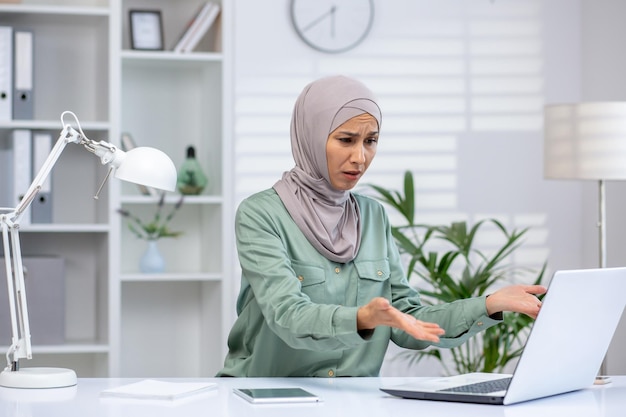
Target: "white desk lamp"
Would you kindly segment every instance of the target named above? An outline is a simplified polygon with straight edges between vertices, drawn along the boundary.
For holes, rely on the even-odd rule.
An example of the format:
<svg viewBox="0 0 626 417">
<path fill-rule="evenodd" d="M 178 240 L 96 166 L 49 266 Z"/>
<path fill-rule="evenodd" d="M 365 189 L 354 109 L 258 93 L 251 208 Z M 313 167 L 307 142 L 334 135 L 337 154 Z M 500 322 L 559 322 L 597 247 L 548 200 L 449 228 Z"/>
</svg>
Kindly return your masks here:
<svg viewBox="0 0 626 417">
<path fill-rule="evenodd" d="M 23 213 L 33 201 L 67 144 L 72 143 L 83 145 L 85 149 L 99 157 L 103 165 L 109 165 L 109 170 L 105 179 L 96 194 L 95 199 L 113 170 L 117 178 L 139 184 L 169 191 L 175 191 L 177 177 L 175 165 L 166 154 L 154 148 L 139 147 L 126 152 L 107 142 L 90 140 L 84 134 L 74 113 L 67 111 L 60 116 L 63 128 L 55 145 L 21 201 L 15 208 L 0 208 L 0 224 L 2 232 L 12 331 L 12 341 L 7 353 L 7 366 L 0 374 L 0 386 L 15 388 L 53 388 L 77 385 L 77 378 L 74 370 L 61 368 L 20 368 L 19 359 L 32 359 L 29 322 L 24 281 L 24 274 L 19 237 L 19 222 Z M 77 125 L 78 131 L 64 122 L 65 115 L 72 115 Z"/>
</svg>

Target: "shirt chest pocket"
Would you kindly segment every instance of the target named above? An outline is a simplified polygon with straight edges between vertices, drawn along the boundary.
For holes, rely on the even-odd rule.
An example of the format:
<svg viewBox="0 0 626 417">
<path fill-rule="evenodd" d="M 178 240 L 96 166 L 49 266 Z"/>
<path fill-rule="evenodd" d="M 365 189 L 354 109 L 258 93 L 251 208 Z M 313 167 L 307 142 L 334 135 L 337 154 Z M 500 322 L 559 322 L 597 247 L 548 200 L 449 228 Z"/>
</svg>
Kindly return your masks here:
<svg viewBox="0 0 626 417">
<path fill-rule="evenodd" d="M 385 259 L 373 261 L 355 261 L 355 267 L 359 276 L 357 293 L 358 303 L 359 306 L 364 305 L 376 297 L 383 297 L 391 301 L 391 288 L 389 279 L 390 275 L 390 269 L 389 262 Z"/>
<path fill-rule="evenodd" d="M 301 291 L 309 297 L 314 302 L 323 304 L 326 298 L 326 278 L 323 268 L 315 266 L 293 263 L 292 266 L 298 280 L 300 281 Z"/>
</svg>

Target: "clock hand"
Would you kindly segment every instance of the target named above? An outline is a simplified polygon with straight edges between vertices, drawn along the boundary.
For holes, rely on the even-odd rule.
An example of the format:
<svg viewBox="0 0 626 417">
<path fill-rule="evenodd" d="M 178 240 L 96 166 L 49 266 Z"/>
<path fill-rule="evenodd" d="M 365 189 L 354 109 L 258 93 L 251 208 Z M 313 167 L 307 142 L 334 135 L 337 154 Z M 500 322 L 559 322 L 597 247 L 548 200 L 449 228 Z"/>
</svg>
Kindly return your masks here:
<svg viewBox="0 0 626 417">
<path fill-rule="evenodd" d="M 336 6 L 332 6 L 331 11 L 331 37 L 334 38 L 335 36 L 335 18 Z"/>
<path fill-rule="evenodd" d="M 329 10 L 329 11 L 321 15 L 307 25 L 302 28 L 303 33 L 304 32 L 308 30 L 322 21 L 329 16 L 332 18 L 334 23 L 334 14 L 336 10 L 336 6 L 332 6 Z M 334 24 L 333 27 L 334 29 Z"/>
</svg>

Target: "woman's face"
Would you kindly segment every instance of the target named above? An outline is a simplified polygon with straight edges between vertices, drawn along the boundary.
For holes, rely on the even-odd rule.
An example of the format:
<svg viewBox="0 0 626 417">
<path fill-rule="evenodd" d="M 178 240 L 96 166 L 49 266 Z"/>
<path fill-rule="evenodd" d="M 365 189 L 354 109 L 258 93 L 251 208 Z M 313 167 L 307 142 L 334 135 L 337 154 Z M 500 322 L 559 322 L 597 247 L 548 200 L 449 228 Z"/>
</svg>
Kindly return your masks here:
<svg viewBox="0 0 626 417">
<path fill-rule="evenodd" d="M 368 168 L 376 153 L 378 138 L 378 123 L 372 115 L 365 113 L 350 119 L 341 125 L 328 136 L 326 147 L 326 154 L 329 176 L 331 184 L 335 189 L 346 191 L 355 187 L 361 177 Z"/>
</svg>

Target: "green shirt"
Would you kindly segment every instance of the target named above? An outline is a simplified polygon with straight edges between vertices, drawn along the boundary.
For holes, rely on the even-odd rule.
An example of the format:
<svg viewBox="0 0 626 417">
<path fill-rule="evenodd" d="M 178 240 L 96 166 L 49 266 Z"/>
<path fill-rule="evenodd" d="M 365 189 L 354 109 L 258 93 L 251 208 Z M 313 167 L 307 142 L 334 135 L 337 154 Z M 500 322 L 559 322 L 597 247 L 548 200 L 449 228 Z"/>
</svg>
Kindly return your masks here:
<svg viewBox="0 0 626 417">
<path fill-rule="evenodd" d="M 242 273 L 241 288 L 237 303 L 238 316 L 228 339 L 229 352 L 219 376 L 257 377 L 302 376 L 332 377 L 337 376 L 378 376 L 389 340 L 404 348 L 424 349 L 431 343 L 418 340 L 397 329 L 381 326 L 369 332 L 357 332 L 357 308 L 380 296 L 389 299 L 396 308 L 421 320 L 437 323 L 447 332 L 436 346 L 451 347 L 460 345 L 477 333 L 499 322 L 487 315 L 484 297 L 461 300 L 448 304 L 432 306 L 422 306 L 418 292 L 410 286 L 404 274 L 398 250 L 391 234 L 390 225 L 383 206 L 373 199 L 355 194 L 361 214 L 362 239 L 358 255 L 353 261 L 343 264 L 327 260 L 309 243 L 290 216 L 275 191 L 271 188 L 247 198 L 239 206 L 236 217 L 236 240 Z"/>
</svg>

